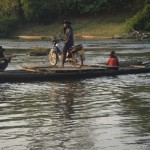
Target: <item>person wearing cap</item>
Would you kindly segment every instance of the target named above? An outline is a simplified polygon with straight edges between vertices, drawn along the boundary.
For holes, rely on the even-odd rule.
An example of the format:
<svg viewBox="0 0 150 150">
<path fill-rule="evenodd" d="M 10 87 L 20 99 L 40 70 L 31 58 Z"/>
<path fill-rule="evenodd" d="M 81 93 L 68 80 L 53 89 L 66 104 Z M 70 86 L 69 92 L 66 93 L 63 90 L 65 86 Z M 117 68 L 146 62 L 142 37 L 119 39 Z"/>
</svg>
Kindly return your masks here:
<svg viewBox="0 0 150 150">
<path fill-rule="evenodd" d="M 107 65 L 112 68 L 117 69 L 119 68 L 119 61 L 117 57 L 118 56 L 116 56 L 114 51 L 111 51 L 110 54 L 110 56 L 107 62 Z"/>
<path fill-rule="evenodd" d="M 9 62 L 10 62 L 11 58 L 12 57 L 5 57 L 4 52 L 5 49 L 2 48 L 2 46 L 0 46 L 0 72 L 4 71 L 7 67 Z"/>
<path fill-rule="evenodd" d="M 66 58 L 67 50 L 74 45 L 73 32 L 73 30 L 71 26 L 71 22 L 70 22 L 66 20 L 63 21 L 64 25 L 64 30 L 65 40 L 63 49 L 63 53 L 62 57 L 63 55 L 62 59 L 63 57 L 62 62 L 62 67 L 64 67 L 64 65 Z"/>
</svg>

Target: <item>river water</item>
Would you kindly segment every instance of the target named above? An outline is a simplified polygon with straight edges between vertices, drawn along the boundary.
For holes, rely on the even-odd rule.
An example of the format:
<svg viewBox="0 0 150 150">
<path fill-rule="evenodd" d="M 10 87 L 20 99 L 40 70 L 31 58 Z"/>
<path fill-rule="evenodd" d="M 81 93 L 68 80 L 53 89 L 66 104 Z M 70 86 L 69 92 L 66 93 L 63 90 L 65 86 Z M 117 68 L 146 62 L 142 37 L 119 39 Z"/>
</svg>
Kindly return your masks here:
<svg viewBox="0 0 150 150">
<path fill-rule="evenodd" d="M 6 83 L 0 84 L 0 149 L 3 150 L 83 150 L 150 150 L 150 73 L 145 74 L 127 75 L 122 75 L 115 77 L 104 77 L 89 79 L 75 80 L 71 80 L 48 82 L 22 83 Z M 121 61 L 131 60 L 150 61 L 150 41 L 122 40 L 107 40 L 102 41 L 81 41 L 87 49 L 85 55 L 87 64 L 96 64 L 106 62 L 109 53 L 111 49 L 116 50 L 118 56 Z M 26 55 L 21 55 L 13 58 L 11 63 L 7 69 L 17 69 L 23 65 L 27 65 L 48 64 L 48 60 L 46 56 L 36 57 L 35 56 L 31 57 Z M 49 47 L 49 42 L 43 41 L 39 42 L 35 41 L 29 42 L 25 41 L 7 40 L 1 40 L 0 43 L 6 48 L 13 47 L 18 48 L 31 47 L 36 46 Z"/>
</svg>

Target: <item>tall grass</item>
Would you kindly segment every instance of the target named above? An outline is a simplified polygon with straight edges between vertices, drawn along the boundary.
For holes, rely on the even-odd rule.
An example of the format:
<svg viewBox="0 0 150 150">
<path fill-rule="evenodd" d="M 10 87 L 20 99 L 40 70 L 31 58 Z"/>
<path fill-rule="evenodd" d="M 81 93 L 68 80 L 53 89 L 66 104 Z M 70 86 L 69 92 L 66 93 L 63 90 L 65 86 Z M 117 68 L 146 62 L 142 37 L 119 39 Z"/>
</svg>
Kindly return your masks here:
<svg viewBox="0 0 150 150">
<path fill-rule="evenodd" d="M 125 31 L 125 22 L 127 17 L 128 19 L 128 16 L 126 15 L 114 14 L 116 15 L 98 16 L 93 17 L 95 16 L 76 18 L 71 18 L 70 21 L 72 22 L 72 26 L 74 30 L 74 35 L 77 37 L 79 37 L 83 35 L 102 36 L 113 36 L 117 34 L 123 34 Z M 63 32 L 63 25 L 60 20 L 57 22 L 53 22 L 52 24 L 46 25 L 29 25 L 21 28 L 14 34 L 19 35 L 28 35 L 49 36 L 54 36 L 58 34 L 59 32 Z"/>
</svg>

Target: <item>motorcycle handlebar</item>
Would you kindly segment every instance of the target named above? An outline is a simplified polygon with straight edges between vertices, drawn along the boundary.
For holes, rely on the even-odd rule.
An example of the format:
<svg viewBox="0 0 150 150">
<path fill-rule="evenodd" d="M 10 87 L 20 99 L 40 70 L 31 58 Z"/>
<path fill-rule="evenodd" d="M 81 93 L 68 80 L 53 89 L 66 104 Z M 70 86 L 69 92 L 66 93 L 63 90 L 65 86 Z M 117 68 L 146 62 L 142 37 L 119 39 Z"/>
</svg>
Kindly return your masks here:
<svg viewBox="0 0 150 150">
<path fill-rule="evenodd" d="M 56 38 L 52 40 L 52 42 L 59 41 L 64 41 L 64 39 L 60 38 Z"/>
</svg>

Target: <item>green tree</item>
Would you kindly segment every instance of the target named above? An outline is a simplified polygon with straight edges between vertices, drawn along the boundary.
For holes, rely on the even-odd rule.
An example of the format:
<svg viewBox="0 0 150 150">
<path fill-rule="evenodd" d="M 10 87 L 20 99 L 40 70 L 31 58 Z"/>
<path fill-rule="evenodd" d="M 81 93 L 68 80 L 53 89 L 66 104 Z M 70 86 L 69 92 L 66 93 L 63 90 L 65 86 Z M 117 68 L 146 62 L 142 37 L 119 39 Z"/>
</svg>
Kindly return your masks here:
<svg viewBox="0 0 150 150">
<path fill-rule="evenodd" d="M 1 13 L 5 16 L 11 16 L 12 15 L 21 16 L 21 11 L 22 13 L 21 6 L 21 1 L 19 0 L 1 0 L 0 5 L 1 9 Z"/>
<path fill-rule="evenodd" d="M 134 18 L 129 19 L 126 24 L 127 31 L 129 31 L 129 32 L 133 30 L 133 29 L 136 30 L 143 30 L 150 31 L 150 4 L 146 4 L 148 5 L 145 5 L 144 9 L 139 11 L 137 14 L 132 17 Z"/>
<path fill-rule="evenodd" d="M 43 22 L 47 22 L 50 21 L 53 16 L 58 13 L 56 7 L 57 9 L 56 5 L 56 1 L 58 0 L 50 0 L 52 1 L 46 0 L 22 0 L 22 7 L 24 14 L 25 18 L 29 21 Z"/>
<path fill-rule="evenodd" d="M 5 37 L 11 34 L 11 32 L 15 30 L 18 24 L 18 20 L 16 16 L 9 16 L 5 17 L 2 17 L 4 18 L 0 17 L 0 37 Z"/>
</svg>

